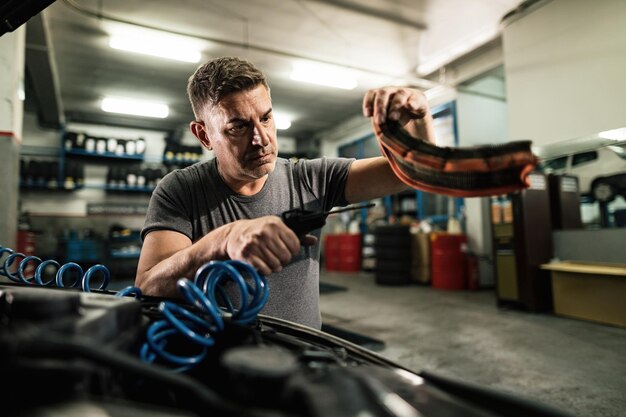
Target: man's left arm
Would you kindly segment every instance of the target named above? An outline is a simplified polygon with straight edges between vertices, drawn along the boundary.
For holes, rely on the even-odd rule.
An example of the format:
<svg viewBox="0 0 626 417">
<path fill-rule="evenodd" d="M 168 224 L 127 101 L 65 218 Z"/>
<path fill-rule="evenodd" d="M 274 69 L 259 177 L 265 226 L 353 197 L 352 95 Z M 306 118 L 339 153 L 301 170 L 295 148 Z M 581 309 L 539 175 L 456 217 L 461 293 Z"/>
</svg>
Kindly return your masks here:
<svg viewBox="0 0 626 417">
<path fill-rule="evenodd" d="M 366 94 L 363 101 L 363 113 L 365 117 L 372 117 L 375 123 L 381 124 L 389 120 L 398 122 L 412 135 L 434 144 L 435 139 L 432 115 L 425 96 L 421 91 L 413 89 L 400 87 L 384 87 L 384 88 L 369 90 Z M 351 203 L 355 203 L 396 193 L 409 189 L 393 172 L 385 156 L 357 160 L 351 165 L 346 183 L 345 194 L 346 200 Z"/>
</svg>

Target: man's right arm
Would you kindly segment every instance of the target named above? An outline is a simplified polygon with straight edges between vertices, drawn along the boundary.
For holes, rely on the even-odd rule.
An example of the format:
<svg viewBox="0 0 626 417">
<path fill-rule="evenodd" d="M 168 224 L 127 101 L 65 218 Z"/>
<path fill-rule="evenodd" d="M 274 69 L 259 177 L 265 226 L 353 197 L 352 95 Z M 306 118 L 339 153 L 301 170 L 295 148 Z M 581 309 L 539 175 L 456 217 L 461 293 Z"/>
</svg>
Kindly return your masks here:
<svg viewBox="0 0 626 417">
<path fill-rule="evenodd" d="M 198 266 L 197 245 L 193 245 L 190 239 L 182 233 L 168 230 L 157 230 L 147 234 L 144 240 L 137 270 L 135 285 L 139 287 L 144 294 L 167 297 L 175 297 L 179 295 L 175 284 L 179 278 L 185 277 L 192 279 Z M 222 241 L 217 234 L 219 233 L 217 229 L 213 232 L 217 235 L 211 240 L 215 245 L 204 244 L 215 248 L 206 247 L 208 259 L 218 259 L 219 247 L 218 243 Z"/>
<path fill-rule="evenodd" d="M 300 250 L 300 240 L 277 216 L 267 216 L 250 220 L 238 220 L 215 229 L 194 243 L 184 234 L 169 230 L 159 230 L 150 232 L 145 237 L 139 261 L 135 284 L 147 295 L 174 297 L 178 295 L 176 284 L 178 279 L 184 277 L 192 279 L 197 269 L 210 260 L 236 259 L 249 263 L 262 274 L 267 275 L 281 270 Z"/>
</svg>

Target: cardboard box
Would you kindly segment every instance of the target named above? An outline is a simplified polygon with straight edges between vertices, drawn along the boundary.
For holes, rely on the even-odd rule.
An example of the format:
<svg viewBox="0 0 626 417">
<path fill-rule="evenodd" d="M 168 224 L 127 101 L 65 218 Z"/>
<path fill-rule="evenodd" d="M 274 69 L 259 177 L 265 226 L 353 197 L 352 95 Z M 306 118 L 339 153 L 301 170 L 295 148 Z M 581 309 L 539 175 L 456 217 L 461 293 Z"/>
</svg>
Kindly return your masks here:
<svg viewBox="0 0 626 417">
<path fill-rule="evenodd" d="M 610 264 L 586 262 L 563 261 L 542 265 L 541 269 L 551 270 L 555 314 L 626 327 L 626 264 Z"/>
</svg>

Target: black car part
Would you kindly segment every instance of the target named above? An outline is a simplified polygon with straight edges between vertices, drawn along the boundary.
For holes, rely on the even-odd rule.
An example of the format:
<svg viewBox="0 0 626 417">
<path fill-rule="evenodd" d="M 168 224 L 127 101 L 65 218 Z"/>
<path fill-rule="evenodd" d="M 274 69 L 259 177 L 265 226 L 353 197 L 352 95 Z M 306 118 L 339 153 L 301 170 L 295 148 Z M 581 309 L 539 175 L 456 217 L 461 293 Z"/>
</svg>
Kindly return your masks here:
<svg viewBox="0 0 626 417">
<path fill-rule="evenodd" d="M 197 270 L 194 281 L 180 279 L 177 285 L 184 299 L 165 299 L 143 296 L 138 288 L 130 287 L 116 293 L 106 290 L 107 273 L 99 290 L 90 288 L 88 273 L 76 277 L 70 288 L 62 283 L 67 270 L 56 262 L 56 279 L 48 279 L 43 268 L 47 262 L 0 247 L 0 256 L 7 255 L 0 267 L 0 273 L 14 282 L 0 285 L 0 374 L 9 388 L 3 397 L 3 415 L 32 417 L 37 416 L 105 414 L 114 417 L 135 414 L 139 416 L 179 415 L 262 416 L 518 416 L 565 416 L 561 412 L 524 400 L 426 373 L 416 374 L 374 353 L 340 338 L 308 327 L 270 317 L 258 316 L 268 297 L 268 282 L 249 265 L 239 261 L 209 262 Z M 233 283 L 240 293 L 238 304 L 234 304 L 221 286 Z M 32 278 L 25 275 L 28 265 L 35 268 Z"/>
<path fill-rule="evenodd" d="M 111 416 L 124 416 L 133 413 L 140 416 L 178 415 L 275 416 L 356 416 L 366 412 L 373 416 L 560 416 L 567 415 L 536 403 L 426 373 L 415 374 L 369 351 L 338 338 L 313 329 L 277 319 L 261 316 L 247 325 L 237 325 L 226 320 L 224 330 L 215 335 L 215 343 L 202 362 L 185 374 L 178 374 L 158 364 L 146 364 L 138 359 L 138 351 L 145 338 L 146 327 L 163 317 L 158 307 L 162 299 L 145 297 L 140 301 L 102 291 L 83 293 L 71 288 L 36 288 L 22 284 L 0 284 L 0 372 L 8 386 L 3 399 L 3 415 L 48 416 L 84 409 L 105 411 Z M 171 349 L 181 352 L 195 348 L 184 337 L 172 341 Z M 29 394 L 27 402 L 22 394 L 26 386 Z M 194 305 L 184 305 L 192 311 Z"/>
</svg>

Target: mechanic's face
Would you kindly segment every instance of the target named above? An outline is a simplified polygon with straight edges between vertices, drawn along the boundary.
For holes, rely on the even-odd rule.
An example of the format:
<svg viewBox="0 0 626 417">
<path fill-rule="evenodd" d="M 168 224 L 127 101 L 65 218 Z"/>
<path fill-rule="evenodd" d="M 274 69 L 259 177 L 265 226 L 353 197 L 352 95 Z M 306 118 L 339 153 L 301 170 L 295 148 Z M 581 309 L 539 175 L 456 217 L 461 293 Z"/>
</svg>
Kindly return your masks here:
<svg viewBox="0 0 626 417">
<path fill-rule="evenodd" d="M 237 92 L 225 96 L 216 106 L 207 106 L 204 123 L 206 134 L 206 142 L 201 140 L 205 146 L 212 148 L 217 158 L 219 172 L 226 183 L 235 191 L 244 193 L 249 192 L 257 192 L 264 183 L 267 175 L 274 169 L 277 155 L 276 130 L 275 124 L 272 114 L 272 107 L 270 95 L 265 86 L 260 85 L 250 90 Z"/>
</svg>

